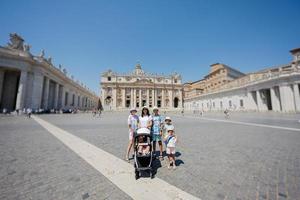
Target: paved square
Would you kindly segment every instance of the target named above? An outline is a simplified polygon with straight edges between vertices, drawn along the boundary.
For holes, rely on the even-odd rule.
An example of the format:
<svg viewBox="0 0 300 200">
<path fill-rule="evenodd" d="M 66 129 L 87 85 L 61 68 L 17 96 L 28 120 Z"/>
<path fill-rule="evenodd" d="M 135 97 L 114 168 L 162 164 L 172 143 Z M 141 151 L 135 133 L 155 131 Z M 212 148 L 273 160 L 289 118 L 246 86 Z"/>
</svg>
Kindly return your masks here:
<svg viewBox="0 0 300 200">
<path fill-rule="evenodd" d="M 212 113 L 203 116 L 188 114 L 184 116 L 169 113 L 173 119 L 179 139 L 177 158 L 178 167 L 175 171 L 166 169 L 166 161 L 156 162 L 154 166 L 158 167 L 156 177 L 161 179 L 176 187 L 201 199 L 299 199 L 300 195 L 300 132 L 299 115 L 260 113 L 232 113 L 230 119 L 225 120 L 222 114 Z M 132 199 L 129 195 L 114 184 L 36 122 L 32 119 L 27 119 L 22 116 L 1 116 L 0 121 L 0 178 L 0 199 Z M 76 136 L 117 157 L 123 159 L 128 139 L 126 124 L 127 113 L 106 113 L 100 118 L 93 118 L 91 114 L 40 115 L 40 118 Z M 269 127 L 260 127 L 261 123 Z"/>
</svg>

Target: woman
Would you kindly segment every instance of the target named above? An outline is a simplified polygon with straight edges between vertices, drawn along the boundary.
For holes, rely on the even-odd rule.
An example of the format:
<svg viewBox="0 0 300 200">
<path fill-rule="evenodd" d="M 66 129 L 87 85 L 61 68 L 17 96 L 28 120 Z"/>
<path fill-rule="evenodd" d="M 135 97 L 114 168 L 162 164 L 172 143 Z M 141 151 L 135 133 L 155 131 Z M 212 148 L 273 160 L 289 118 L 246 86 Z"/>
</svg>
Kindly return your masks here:
<svg viewBox="0 0 300 200">
<path fill-rule="evenodd" d="M 149 109 L 147 107 L 143 107 L 141 115 L 139 118 L 139 128 L 146 128 L 151 129 L 152 125 L 152 118 L 150 114 Z"/>
<path fill-rule="evenodd" d="M 129 136 L 129 143 L 127 149 L 126 156 L 125 160 L 129 162 L 129 155 L 131 148 L 132 147 L 134 138 L 133 138 L 135 133 L 137 130 L 139 122 L 139 118 L 137 114 L 136 116 L 137 110 L 135 108 L 131 108 L 130 113 L 130 115 L 128 117 Z"/>
</svg>

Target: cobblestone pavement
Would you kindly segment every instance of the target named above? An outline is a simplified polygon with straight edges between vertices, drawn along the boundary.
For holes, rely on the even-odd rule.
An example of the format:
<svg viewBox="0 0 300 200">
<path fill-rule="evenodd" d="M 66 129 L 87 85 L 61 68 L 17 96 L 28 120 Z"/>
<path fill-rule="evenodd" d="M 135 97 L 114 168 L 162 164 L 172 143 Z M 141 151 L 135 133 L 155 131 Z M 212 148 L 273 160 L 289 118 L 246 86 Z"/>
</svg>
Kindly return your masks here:
<svg viewBox="0 0 300 200">
<path fill-rule="evenodd" d="M 300 132 L 219 122 L 205 120 L 198 116 L 190 114 L 183 116 L 169 114 L 173 119 L 179 139 L 177 150 L 177 161 L 178 167 L 175 171 L 166 169 L 166 160 L 161 162 L 157 161 L 154 166 L 158 167 L 156 176 L 185 191 L 203 199 L 292 199 L 300 199 Z M 42 199 L 49 195 L 61 195 L 69 199 L 77 199 L 72 197 L 78 197 L 82 198 L 82 194 L 89 192 L 91 199 L 92 195 L 100 195 L 98 199 L 103 199 L 105 194 L 113 199 L 126 199 L 126 195 L 116 188 L 100 174 L 96 173 L 93 169 L 35 123 L 22 118 L 14 117 L 18 123 L 9 122 L 8 118 L 0 120 L 1 178 L 1 196 L 15 194 L 22 195 L 36 195 Z M 90 114 L 62 115 L 46 115 L 40 116 L 45 120 L 123 159 L 128 140 L 128 131 L 126 127 L 127 113 L 106 113 L 100 118 L 93 118 Z M 232 120 L 289 127 L 300 128 L 298 121 L 299 115 L 281 115 L 252 113 L 234 114 L 228 120 Z M 220 119 L 225 119 L 222 114 L 206 113 L 205 117 Z M 47 192 L 40 192 L 50 184 L 54 187 Z M 80 182 L 66 180 L 78 175 Z M 26 184 L 16 184 L 27 181 L 31 187 L 25 189 Z M 55 185 L 61 181 L 61 186 Z M 77 187 L 83 188 L 80 192 Z M 69 191 L 70 196 L 64 191 Z M 17 170 L 12 167 L 18 166 Z"/>
<path fill-rule="evenodd" d="M 48 133 L 33 120 L 22 117 L 18 117 L 0 116 L 0 199 L 7 200 L 27 199 L 40 200 L 70 200 L 93 199 L 131 199 L 126 194 L 121 191 L 109 181 L 55 138 Z"/>
</svg>

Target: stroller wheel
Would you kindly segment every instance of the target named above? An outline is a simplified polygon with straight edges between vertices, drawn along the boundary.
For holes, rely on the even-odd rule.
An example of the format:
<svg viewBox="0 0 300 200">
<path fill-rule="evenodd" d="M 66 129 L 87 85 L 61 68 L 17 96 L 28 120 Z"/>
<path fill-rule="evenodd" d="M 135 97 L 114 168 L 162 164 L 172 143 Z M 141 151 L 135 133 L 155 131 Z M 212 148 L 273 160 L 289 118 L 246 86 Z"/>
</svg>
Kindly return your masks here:
<svg viewBox="0 0 300 200">
<path fill-rule="evenodd" d="M 152 171 L 151 170 L 149 173 L 151 180 L 153 177 Z"/>
<path fill-rule="evenodd" d="M 137 180 L 139 177 L 139 172 L 137 170 L 135 173 L 135 179 Z"/>
</svg>

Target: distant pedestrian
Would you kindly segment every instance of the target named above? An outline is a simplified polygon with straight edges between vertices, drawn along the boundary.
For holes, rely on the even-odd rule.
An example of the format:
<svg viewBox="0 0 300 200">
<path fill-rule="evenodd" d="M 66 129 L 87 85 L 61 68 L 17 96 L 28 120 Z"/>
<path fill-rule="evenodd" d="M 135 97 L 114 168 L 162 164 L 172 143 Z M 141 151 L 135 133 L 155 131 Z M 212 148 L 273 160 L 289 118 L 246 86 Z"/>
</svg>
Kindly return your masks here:
<svg viewBox="0 0 300 200">
<path fill-rule="evenodd" d="M 225 118 L 228 119 L 229 119 L 229 110 L 226 108 L 224 111 Z"/>
<path fill-rule="evenodd" d="M 92 112 L 94 118 L 96 115 L 96 108 L 94 108 Z"/>
<path fill-rule="evenodd" d="M 7 115 L 5 114 L 7 114 L 7 109 L 5 108 L 3 108 L 3 114 Z"/>
<path fill-rule="evenodd" d="M 102 113 L 101 109 L 98 109 L 98 115 L 100 118 Z"/>
<path fill-rule="evenodd" d="M 16 109 L 17 117 L 19 114 L 19 109 Z"/>
<path fill-rule="evenodd" d="M 30 118 L 31 118 L 32 110 L 31 108 L 27 108 L 27 117 Z"/>
</svg>

